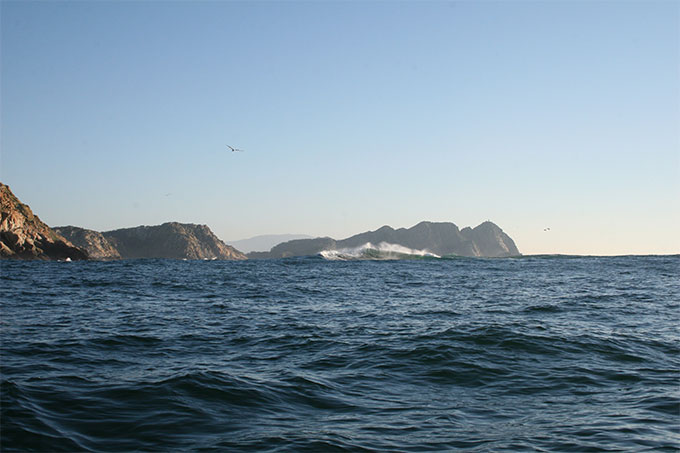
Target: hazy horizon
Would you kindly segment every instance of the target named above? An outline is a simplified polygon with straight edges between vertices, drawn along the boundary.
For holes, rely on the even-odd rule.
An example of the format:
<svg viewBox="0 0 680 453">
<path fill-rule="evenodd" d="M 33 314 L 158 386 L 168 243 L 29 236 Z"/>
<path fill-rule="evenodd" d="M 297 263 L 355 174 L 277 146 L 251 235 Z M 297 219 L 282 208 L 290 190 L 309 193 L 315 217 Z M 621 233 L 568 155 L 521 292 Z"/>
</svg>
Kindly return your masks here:
<svg viewBox="0 0 680 453">
<path fill-rule="evenodd" d="M 234 2 L 4 2 L 0 3 L 1 91 L 0 179 L 49 226 L 75 225 L 99 231 L 175 221 L 208 225 L 225 242 L 278 233 L 344 238 L 385 225 L 406 229 L 424 220 L 474 227 L 489 219 L 504 230 L 523 254 L 625 255 L 680 253 L 680 6 L 677 2 Z M 227 145 L 245 150 L 234 154 Z"/>
</svg>

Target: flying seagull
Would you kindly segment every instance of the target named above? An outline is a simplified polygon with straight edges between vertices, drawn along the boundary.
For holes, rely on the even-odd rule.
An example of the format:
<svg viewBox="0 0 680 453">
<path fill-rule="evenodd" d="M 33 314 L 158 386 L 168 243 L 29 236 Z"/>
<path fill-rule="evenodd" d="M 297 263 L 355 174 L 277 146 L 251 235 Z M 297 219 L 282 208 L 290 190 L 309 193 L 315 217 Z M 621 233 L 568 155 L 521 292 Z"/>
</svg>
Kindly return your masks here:
<svg viewBox="0 0 680 453">
<path fill-rule="evenodd" d="M 226 145 L 227 147 L 231 149 L 232 152 L 241 152 L 244 150 L 236 148 L 235 148 L 229 145 Z"/>
<path fill-rule="evenodd" d="M 550 230 L 549 226 L 548 228 L 546 228 L 542 231 L 550 231 Z"/>
</svg>

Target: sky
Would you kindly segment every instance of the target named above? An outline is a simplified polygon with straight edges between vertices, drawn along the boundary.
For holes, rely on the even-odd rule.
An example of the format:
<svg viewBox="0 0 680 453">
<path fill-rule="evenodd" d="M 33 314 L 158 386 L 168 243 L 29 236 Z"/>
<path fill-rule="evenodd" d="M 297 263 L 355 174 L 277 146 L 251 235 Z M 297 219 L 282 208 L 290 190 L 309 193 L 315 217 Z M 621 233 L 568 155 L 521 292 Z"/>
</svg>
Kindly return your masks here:
<svg viewBox="0 0 680 453">
<path fill-rule="evenodd" d="M 523 254 L 554 253 L 595 255 L 680 253 L 680 1 L 512 1 L 448 2 L 430 1 L 184 2 L 178 1 L 0 2 L 1 97 L 0 179 L 49 226 L 74 225 L 100 231 L 172 221 L 206 224 L 225 242 L 266 234 L 294 233 L 341 238 L 383 226 L 410 227 L 423 220 L 453 222 L 461 228 L 491 220 L 509 234 Z M 228 150 L 226 144 L 245 150 L 237 154 Z"/>
</svg>

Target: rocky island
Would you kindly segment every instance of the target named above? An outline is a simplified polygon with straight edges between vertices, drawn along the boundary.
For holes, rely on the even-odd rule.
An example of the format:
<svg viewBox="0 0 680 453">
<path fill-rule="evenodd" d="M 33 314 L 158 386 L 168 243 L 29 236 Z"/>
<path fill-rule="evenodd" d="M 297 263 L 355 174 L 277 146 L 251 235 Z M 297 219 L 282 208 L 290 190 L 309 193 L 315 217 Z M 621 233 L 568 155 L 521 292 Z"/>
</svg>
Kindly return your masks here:
<svg viewBox="0 0 680 453">
<path fill-rule="evenodd" d="M 468 257 L 505 257 L 521 255 L 514 242 L 501 228 L 488 220 L 474 228 L 467 227 L 460 230 L 455 224 L 448 222 L 430 222 L 424 221 L 408 229 L 404 228 L 394 229 L 389 226 L 384 226 L 377 230 L 358 234 L 342 240 L 336 240 L 329 237 L 288 241 L 274 247 L 268 252 L 255 252 L 247 255 L 252 259 L 266 259 L 313 255 L 324 251 L 350 249 L 360 247 L 366 244 L 378 244 L 383 243 L 400 246 L 415 250 L 425 251 L 440 256 L 454 255 Z"/>
<path fill-rule="evenodd" d="M 169 222 L 155 226 L 141 226 L 101 232 L 70 226 L 54 228 L 58 232 L 76 245 L 88 251 L 91 257 L 97 259 L 124 259 L 147 258 L 237 260 L 248 259 L 245 255 L 222 241 L 205 225 L 185 224 L 174 222 Z"/>
</svg>

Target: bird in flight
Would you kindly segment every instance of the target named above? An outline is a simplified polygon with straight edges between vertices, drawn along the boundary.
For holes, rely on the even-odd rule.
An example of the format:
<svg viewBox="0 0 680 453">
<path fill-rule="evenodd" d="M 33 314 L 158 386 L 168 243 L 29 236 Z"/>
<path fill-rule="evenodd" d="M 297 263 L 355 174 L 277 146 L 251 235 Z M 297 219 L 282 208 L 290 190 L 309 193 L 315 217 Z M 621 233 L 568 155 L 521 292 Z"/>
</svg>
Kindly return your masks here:
<svg viewBox="0 0 680 453">
<path fill-rule="evenodd" d="M 236 148 L 235 148 L 229 145 L 226 145 L 227 147 L 231 149 L 232 152 L 241 152 L 244 150 Z"/>
<path fill-rule="evenodd" d="M 544 228 L 543 232 L 544 231 L 550 231 L 550 230 L 549 226 L 548 228 Z"/>
</svg>

